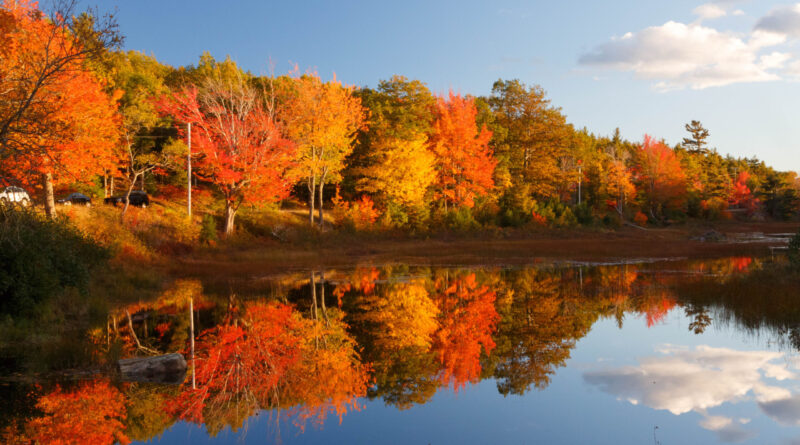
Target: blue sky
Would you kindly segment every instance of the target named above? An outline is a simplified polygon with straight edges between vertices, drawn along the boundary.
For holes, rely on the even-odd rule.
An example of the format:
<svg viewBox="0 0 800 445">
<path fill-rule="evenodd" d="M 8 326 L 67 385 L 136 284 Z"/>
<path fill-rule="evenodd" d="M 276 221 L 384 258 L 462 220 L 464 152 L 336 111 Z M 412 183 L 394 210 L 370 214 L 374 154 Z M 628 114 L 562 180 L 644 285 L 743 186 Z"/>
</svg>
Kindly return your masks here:
<svg viewBox="0 0 800 445">
<path fill-rule="evenodd" d="M 324 77 L 337 76 L 350 85 L 373 86 L 396 73 L 425 81 L 434 92 L 454 91 L 476 95 L 488 94 L 495 79 L 519 78 L 528 84 L 539 84 L 575 125 L 605 136 L 619 126 L 626 138 L 639 141 L 645 132 L 676 144 L 684 135 L 684 123 L 699 118 L 711 132 L 710 143 L 722 153 L 758 157 L 783 170 L 800 170 L 800 131 L 798 105 L 800 98 L 800 3 L 769 1 L 724 0 L 618 1 L 421 1 L 268 1 L 98 0 L 101 12 L 116 9 L 126 48 L 144 51 L 171 65 L 194 64 L 205 49 L 219 59 L 229 55 L 243 67 L 257 74 L 268 73 L 271 58 L 277 74 L 286 73 L 295 62 L 302 69 L 315 69 Z"/>
</svg>

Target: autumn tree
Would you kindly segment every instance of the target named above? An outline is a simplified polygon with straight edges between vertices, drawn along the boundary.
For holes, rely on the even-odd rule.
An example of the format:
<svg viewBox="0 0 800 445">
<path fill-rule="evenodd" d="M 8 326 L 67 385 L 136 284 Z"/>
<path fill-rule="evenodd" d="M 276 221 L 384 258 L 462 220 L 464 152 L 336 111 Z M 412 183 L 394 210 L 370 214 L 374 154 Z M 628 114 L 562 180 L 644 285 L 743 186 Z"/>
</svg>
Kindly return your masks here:
<svg viewBox="0 0 800 445">
<path fill-rule="evenodd" d="M 197 154 L 197 174 L 215 185 L 225 200 L 225 235 L 233 233 L 236 213 L 243 203 L 274 202 L 287 196 L 292 182 L 289 172 L 290 167 L 294 165 L 296 150 L 295 145 L 283 137 L 274 116 L 274 108 L 266 93 L 259 92 L 248 83 L 243 73 L 238 72 L 233 76 L 216 75 L 206 79 L 199 90 L 196 86 L 188 86 L 173 94 L 163 97 L 159 105 L 162 112 L 171 116 L 178 121 L 192 123 L 193 148 Z"/>
<path fill-rule="evenodd" d="M 127 172 L 128 186 L 125 196 L 125 206 L 123 213 L 127 210 L 130 194 L 138 180 L 144 187 L 145 175 L 157 168 L 166 165 L 171 159 L 164 147 L 165 137 L 154 136 L 153 131 L 157 126 L 167 124 L 159 114 L 155 99 L 169 93 L 164 81 L 171 71 L 169 67 L 161 64 L 153 57 L 135 51 L 110 53 L 106 58 L 107 69 L 109 73 L 111 88 L 121 92 L 119 112 L 122 118 L 121 133 L 121 151 L 118 155 Z M 114 175 L 111 171 L 111 183 L 108 192 L 113 194 Z"/>
<path fill-rule="evenodd" d="M 613 204 L 614 208 L 622 218 L 624 214 L 627 202 L 632 201 L 636 196 L 636 189 L 630 173 L 623 163 L 619 161 L 612 161 L 608 163 L 607 178 L 607 191 L 609 196 L 613 197 Z"/>
<path fill-rule="evenodd" d="M 653 219 L 657 221 L 664 221 L 667 211 L 683 209 L 686 198 L 686 179 L 680 163 L 673 150 L 663 143 L 645 134 L 644 140 L 636 154 L 635 162 L 636 166 L 635 175 L 643 205 Z"/>
<path fill-rule="evenodd" d="M 67 390 L 58 386 L 51 392 L 39 398 L 36 405 L 42 415 L 29 420 L 23 430 L 24 437 L 18 437 L 19 443 L 42 443 L 62 445 L 85 443 L 102 444 L 128 443 L 131 441 L 125 436 L 126 402 L 125 397 L 120 391 L 104 379 L 79 384 L 74 388 Z"/>
<path fill-rule="evenodd" d="M 440 366 L 432 349 L 434 335 L 438 328 L 438 308 L 431 299 L 427 288 L 428 280 L 416 279 L 409 282 L 394 282 L 378 286 L 361 283 L 353 286 L 360 290 L 353 298 L 348 314 L 352 326 L 356 329 L 360 344 L 364 345 L 363 359 L 373 364 L 375 387 L 369 391 L 369 397 L 382 397 L 387 403 L 402 409 L 423 403 L 433 396 L 440 384 L 437 375 Z"/>
<path fill-rule="evenodd" d="M 557 186 L 561 176 L 561 171 L 558 160 L 568 145 L 571 129 L 560 110 L 550 105 L 550 100 L 546 99 L 544 90 L 538 86 L 528 87 L 518 80 L 498 80 L 493 86 L 489 102 L 495 115 L 496 125 L 502 129 L 493 143 L 501 167 L 508 169 L 517 184 L 527 184 L 533 196 L 546 199 L 556 196 Z"/>
<path fill-rule="evenodd" d="M 47 215 L 55 216 L 53 185 L 55 181 L 82 182 L 103 171 L 112 161 L 110 154 L 118 136 L 114 100 L 106 95 L 100 83 L 87 66 L 90 59 L 121 42 L 111 19 L 103 21 L 88 20 L 86 16 L 75 18 L 75 1 L 58 1 L 51 16 L 45 15 L 34 2 L 6 0 L 0 10 L 3 44 L 0 53 L 0 89 L 4 97 L 0 104 L 0 157 L 3 161 L 3 170 L 25 184 L 41 183 Z"/>
<path fill-rule="evenodd" d="M 734 185 L 730 200 L 730 203 L 735 206 L 746 209 L 751 213 L 755 210 L 758 203 L 758 199 L 754 195 L 748 183 L 750 179 L 750 173 L 746 171 L 740 172 Z"/>
<path fill-rule="evenodd" d="M 117 137 L 113 100 L 104 94 L 99 83 L 87 66 L 90 60 L 121 42 L 112 18 L 95 20 L 86 15 L 75 17 L 76 1 L 58 1 L 53 6 L 51 16 L 47 16 L 31 1 L 5 1 L 0 9 L 0 25 L 4 41 L 0 53 L 0 89 L 4 97 L 0 104 L 0 157 L 3 161 L 3 170 L 24 184 L 39 183 L 44 193 L 45 208 L 49 216 L 55 216 L 53 181 L 81 182 L 88 180 L 112 160 L 107 156 Z"/>
<path fill-rule="evenodd" d="M 436 282 L 437 294 L 434 298 L 440 310 L 440 327 L 434 336 L 435 346 L 442 369 L 439 378 L 444 385 L 452 384 L 456 390 L 468 383 L 477 383 L 481 376 L 481 353 L 489 355 L 496 346 L 492 336 L 496 332 L 499 316 L 495 308 L 496 292 L 487 285 L 479 283 L 475 273 L 463 274 L 452 277 L 447 272 L 442 276 L 437 277 Z"/>
<path fill-rule="evenodd" d="M 428 139 L 432 130 L 436 100 L 425 84 L 418 80 L 410 80 L 402 76 L 393 76 L 389 79 L 380 81 L 377 89 L 362 89 L 356 92 L 369 112 L 368 131 L 360 131 L 355 149 L 348 160 L 348 169 L 344 172 L 345 180 L 344 187 L 352 189 L 351 193 L 367 193 L 374 197 L 379 206 L 385 209 L 384 219 L 396 225 L 422 225 L 428 214 L 428 202 L 426 196 L 435 177 L 435 158 L 428 148 Z"/>
<path fill-rule="evenodd" d="M 314 224 L 314 211 L 317 192 L 319 200 L 319 226 L 323 227 L 323 191 L 326 183 L 340 181 L 340 171 L 345 167 L 345 159 L 352 151 L 357 132 L 365 127 L 365 112 L 361 105 L 361 100 L 353 95 L 353 88 L 344 85 L 335 78 L 329 82 L 322 82 L 316 73 L 310 73 L 296 79 L 293 93 L 285 105 L 282 114 L 289 138 L 297 144 L 299 156 L 299 170 L 306 179 L 309 196 L 309 224 Z"/>
<path fill-rule="evenodd" d="M 445 210 L 450 205 L 454 207 L 472 207 L 476 196 L 486 195 L 494 186 L 493 177 L 494 169 L 497 163 L 488 147 L 492 134 L 485 126 L 478 130 L 476 122 L 477 109 L 472 98 L 457 95 L 450 91 L 448 99 L 439 96 L 436 105 L 436 117 L 429 146 L 436 157 L 437 180 L 436 178 L 437 197 L 444 203 Z"/>
<path fill-rule="evenodd" d="M 369 166 L 361 170 L 362 177 L 358 184 L 358 189 L 362 192 L 378 197 L 380 202 L 388 202 L 395 203 L 406 209 L 417 209 L 425 206 L 425 198 L 428 188 L 434 181 L 436 177 L 435 165 L 437 160 L 433 153 L 428 148 L 427 137 L 422 136 L 415 139 L 383 138 L 373 143 L 374 152 Z"/>
<path fill-rule="evenodd" d="M 210 415 L 220 416 L 219 412 L 243 409 L 248 417 L 261 407 L 268 407 L 272 402 L 275 389 L 290 367 L 301 358 L 300 344 L 304 340 L 296 333 L 301 326 L 300 322 L 293 314 L 293 309 L 285 305 L 254 303 L 243 308 L 243 314 L 239 316 L 230 312 L 222 323 L 202 333 L 198 339 L 196 350 L 196 389 L 191 388 L 191 383 L 185 383 L 182 393 L 169 403 L 168 410 L 181 418 L 200 423 Z"/>
</svg>

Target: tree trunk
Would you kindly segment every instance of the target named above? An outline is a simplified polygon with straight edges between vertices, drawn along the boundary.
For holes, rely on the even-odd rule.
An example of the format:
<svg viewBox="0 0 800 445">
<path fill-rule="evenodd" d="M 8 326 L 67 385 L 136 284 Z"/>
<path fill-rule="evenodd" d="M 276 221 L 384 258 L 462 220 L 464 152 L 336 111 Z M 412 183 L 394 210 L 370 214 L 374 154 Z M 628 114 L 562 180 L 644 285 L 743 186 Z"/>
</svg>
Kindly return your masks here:
<svg viewBox="0 0 800 445">
<path fill-rule="evenodd" d="M 319 228 L 322 229 L 323 227 L 324 222 L 323 215 L 323 191 L 324 183 L 322 180 L 319 185 L 319 206 L 318 210 Z"/>
<path fill-rule="evenodd" d="M 110 175 L 109 196 L 108 194 L 109 197 L 114 195 L 115 187 L 115 179 L 113 174 Z"/>
<path fill-rule="evenodd" d="M 233 234 L 236 211 L 232 203 L 226 203 L 225 214 L 225 238 Z"/>
<path fill-rule="evenodd" d="M 132 191 L 135 186 L 136 181 L 138 177 L 138 174 L 133 176 L 133 178 L 126 193 L 124 197 L 124 206 L 121 215 L 121 217 L 123 220 L 126 213 L 129 206 L 129 198 Z"/>
<path fill-rule="evenodd" d="M 324 270 L 322 270 L 320 275 L 321 285 L 321 305 L 323 316 L 327 324 L 329 324 L 329 320 L 326 308 L 325 297 L 325 281 Z"/>
<path fill-rule="evenodd" d="M 315 201 L 316 179 L 316 175 L 311 174 L 308 180 L 309 202 L 309 222 L 312 227 L 314 223 L 314 209 Z"/>
<path fill-rule="evenodd" d="M 188 367 L 183 355 L 175 353 L 151 357 L 144 357 L 118 360 L 118 366 L 123 381 L 153 383 L 179 384 L 183 382 Z"/>
<path fill-rule="evenodd" d="M 108 190 L 108 175 L 106 171 L 103 176 L 104 194 L 104 198 L 105 198 L 109 197 Z"/>
<path fill-rule="evenodd" d="M 47 173 L 43 175 L 43 180 L 45 204 L 45 210 L 47 217 L 51 219 L 55 219 L 57 215 L 56 212 L 53 187 L 52 173 Z"/>
</svg>

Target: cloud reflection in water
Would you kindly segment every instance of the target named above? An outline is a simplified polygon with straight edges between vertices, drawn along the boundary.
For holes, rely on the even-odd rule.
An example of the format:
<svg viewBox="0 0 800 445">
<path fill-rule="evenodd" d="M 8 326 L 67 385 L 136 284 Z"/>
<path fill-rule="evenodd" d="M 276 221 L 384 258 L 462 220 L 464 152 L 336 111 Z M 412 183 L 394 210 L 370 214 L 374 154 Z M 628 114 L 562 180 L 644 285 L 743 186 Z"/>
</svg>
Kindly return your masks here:
<svg viewBox="0 0 800 445">
<path fill-rule="evenodd" d="M 784 425 L 800 425 L 800 395 L 794 395 L 788 389 L 775 385 L 777 381 L 796 380 L 795 368 L 786 358 L 784 353 L 768 351 L 744 351 L 706 346 L 698 346 L 693 349 L 668 345 L 659 349 L 660 355 L 640 359 L 638 366 L 627 366 L 587 371 L 583 375 L 585 381 L 605 392 L 636 405 L 641 404 L 657 410 L 666 410 L 678 416 L 693 411 L 703 416 L 699 426 L 717 433 L 720 440 L 727 442 L 740 442 L 752 438 L 755 434 L 743 427 L 750 419 L 734 419 L 724 416 L 708 414 L 708 410 L 723 404 L 755 399 L 762 411 L 774 420 Z"/>
</svg>

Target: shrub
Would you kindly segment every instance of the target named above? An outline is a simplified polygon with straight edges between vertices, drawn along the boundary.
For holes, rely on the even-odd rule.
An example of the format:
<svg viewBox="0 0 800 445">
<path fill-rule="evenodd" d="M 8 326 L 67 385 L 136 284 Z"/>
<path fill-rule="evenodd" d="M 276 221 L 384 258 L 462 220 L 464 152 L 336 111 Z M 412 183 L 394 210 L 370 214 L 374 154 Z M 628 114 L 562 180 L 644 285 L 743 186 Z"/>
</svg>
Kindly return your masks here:
<svg viewBox="0 0 800 445">
<path fill-rule="evenodd" d="M 606 214 L 603 218 L 602 223 L 607 227 L 616 229 L 622 226 L 622 222 L 618 214 L 614 213 L 615 214 Z"/>
<path fill-rule="evenodd" d="M 546 218 L 540 214 L 535 211 L 532 211 L 531 217 L 531 221 L 534 225 L 541 226 L 547 226 L 548 222 Z"/>
<path fill-rule="evenodd" d="M 480 227 L 480 225 L 475 219 L 472 214 L 472 209 L 465 206 L 457 209 L 449 211 L 445 216 L 445 221 L 448 228 L 460 231 L 466 231 L 475 229 Z"/>
<path fill-rule="evenodd" d="M 218 240 L 216 220 L 212 215 L 207 213 L 203 216 L 200 230 L 199 239 L 200 243 L 210 245 L 214 244 Z"/>
<path fill-rule="evenodd" d="M 789 246 L 788 254 L 790 262 L 795 269 L 800 269 L 800 230 L 798 230 L 798 233 L 794 235 L 790 241 Z"/>
<path fill-rule="evenodd" d="M 728 201 L 718 197 L 714 197 L 701 201 L 701 205 L 703 217 L 709 220 L 717 220 L 725 218 L 726 219 L 730 217 L 730 215 L 727 211 L 728 205 Z"/>
<path fill-rule="evenodd" d="M 334 217 L 338 223 L 348 228 L 355 230 L 366 230 L 372 228 L 378 218 L 379 213 L 370 197 L 365 195 L 352 203 L 345 201 L 340 197 L 338 187 L 336 194 L 332 201 L 333 205 L 333 213 Z"/>
<path fill-rule="evenodd" d="M 642 226 L 646 225 L 648 221 L 648 216 L 641 212 L 642 211 L 637 211 L 633 219 L 636 224 Z"/>
<path fill-rule="evenodd" d="M 78 290 L 81 294 L 85 294 L 88 288 L 91 271 L 110 257 L 109 252 L 69 225 L 66 219 L 51 220 L 30 210 L 15 210 L 3 207 L 0 211 L 0 312 L 13 315 L 26 314 L 42 303 L 70 288 Z"/>
<path fill-rule="evenodd" d="M 576 205 L 573 209 L 573 213 L 576 218 L 578 223 L 582 225 L 591 225 L 594 221 L 591 207 L 587 203 L 583 202 L 583 203 Z"/>
<path fill-rule="evenodd" d="M 560 214 L 552 223 L 557 227 L 562 228 L 566 228 L 573 227 L 578 224 L 578 221 L 571 209 L 565 208 Z"/>
</svg>

